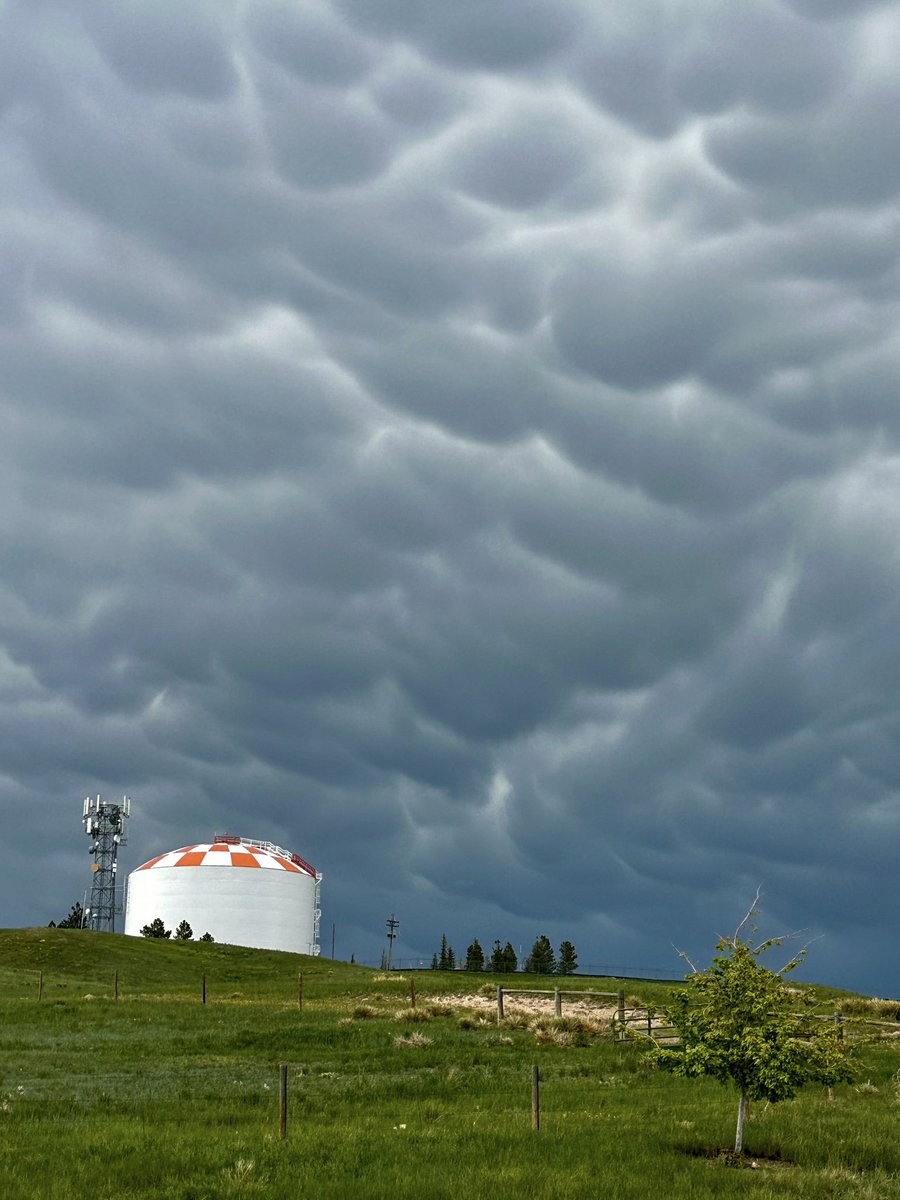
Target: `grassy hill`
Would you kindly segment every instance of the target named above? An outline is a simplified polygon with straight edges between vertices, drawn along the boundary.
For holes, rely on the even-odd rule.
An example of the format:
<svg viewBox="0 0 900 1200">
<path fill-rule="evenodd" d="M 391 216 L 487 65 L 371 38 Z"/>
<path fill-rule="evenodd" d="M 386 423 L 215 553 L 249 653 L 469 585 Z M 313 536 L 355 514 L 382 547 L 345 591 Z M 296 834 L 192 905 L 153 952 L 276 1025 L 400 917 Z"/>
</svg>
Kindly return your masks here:
<svg viewBox="0 0 900 1200">
<path fill-rule="evenodd" d="M 212 944 L 153 942 L 79 930 L 0 930 L 0 1195 L 5 1200 L 215 1199 L 232 1196 L 388 1198 L 473 1200 L 487 1195 L 581 1200 L 601 1196 L 640 1200 L 650 1197 L 892 1197 L 900 1194 L 900 1155 L 894 1134 L 900 1111 L 900 1048 L 894 1039 L 860 1049 L 856 1083 L 836 1088 L 834 1101 L 815 1088 L 788 1104 L 754 1110 L 745 1139 L 758 1167 L 736 1169 L 713 1157 L 732 1137 L 734 1096 L 714 1083 L 680 1080 L 658 1072 L 640 1044 L 621 1045 L 546 1021 L 542 1030 L 515 1019 L 499 1029 L 494 1018 L 446 1005 L 449 993 L 496 986 L 497 977 L 428 972 L 415 975 L 418 1008 L 409 1012 L 409 979 L 323 959 Z M 289 1136 L 278 1137 L 278 1064 L 290 1064 Z M 629 998 L 659 1007 L 669 987 L 628 981 Z M 542 1073 L 542 1129 L 531 1131 L 531 1065 Z M 616 990 L 620 981 L 576 978 L 573 987 Z M 297 971 L 303 972 L 303 1010 L 297 1007 Z M 200 1003 L 202 976 L 206 975 L 208 1003 Z M 120 999 L 112 998 L 117 973 Z"/>
</svg>

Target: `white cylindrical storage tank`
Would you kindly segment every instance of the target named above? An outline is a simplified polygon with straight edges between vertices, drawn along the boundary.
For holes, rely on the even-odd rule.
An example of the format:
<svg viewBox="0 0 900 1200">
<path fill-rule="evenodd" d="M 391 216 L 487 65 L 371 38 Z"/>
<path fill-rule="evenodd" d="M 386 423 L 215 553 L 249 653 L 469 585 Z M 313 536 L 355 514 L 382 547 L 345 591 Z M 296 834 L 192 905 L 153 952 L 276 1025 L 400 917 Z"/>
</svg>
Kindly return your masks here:
<svg viewBox="0 0 900 1200">
<path fill-rule="evenodd" d="M 124 934 L 139 937 L 142 928 L 158 917 L 174 932 L 183 919 L 191 926 L 195 939 L 209 932 L 217 942 L 318 955 L 319 895 L 320 874 L 300 857 L 267 842 L 217 835 L 215 842 L 188 846 L 154 857 L 129 874 Z"/>
</svg>

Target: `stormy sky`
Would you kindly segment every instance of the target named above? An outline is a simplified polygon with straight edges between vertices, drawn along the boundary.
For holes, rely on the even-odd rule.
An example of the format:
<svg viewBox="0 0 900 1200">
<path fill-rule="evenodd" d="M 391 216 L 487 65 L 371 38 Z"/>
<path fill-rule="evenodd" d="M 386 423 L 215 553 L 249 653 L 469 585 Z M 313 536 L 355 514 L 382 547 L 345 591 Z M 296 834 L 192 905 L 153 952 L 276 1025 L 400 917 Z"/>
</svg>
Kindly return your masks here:
<svg viewBox="0 0 900 1200">
<path fill-rule="evenodd" d="M 900 3 L 841 0 L 122 0 L 8 0 L 0 9 L 0 803 L 11 848 L 0 884 L 0 925 L 41 924 L 64 915 L 91 878 L 80 803 L 87 792 L 135 799 L 123 872 L 164 850 L 227 832 L 282 842 L 324 871 L 323 949 L 377 960 L 391 912 L 402 921 L 395 956 L 429 958 L 445 931 L 452 943 L 573 939 L 582 965 L 680 972 L 672 942 L 703 959 L 763 886 L 762 931 L 810 930 L 809 978 L 896 995 L 900 820 L 900 73 Z"/>
</svg>

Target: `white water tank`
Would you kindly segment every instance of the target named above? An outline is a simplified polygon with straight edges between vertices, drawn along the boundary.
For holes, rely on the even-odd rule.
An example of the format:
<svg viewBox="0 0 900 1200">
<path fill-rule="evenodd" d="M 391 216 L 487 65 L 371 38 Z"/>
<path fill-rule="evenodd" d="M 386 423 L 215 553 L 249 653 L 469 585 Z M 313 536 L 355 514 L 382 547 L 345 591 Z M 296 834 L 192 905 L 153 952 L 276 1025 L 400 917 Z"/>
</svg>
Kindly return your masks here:
<svg viewBox="0 0 900 1200">
<path fill-rule="evenodd" d="M 158 917 L 173 934 L 182 920 L 187 921 L 197 939 L 208 931 L 217 942 L 318 955 L 320 873 L 298 856 L 271 843 L 217 834 L 213 843 L 191 845 L 154 857 L 129 874 L 126 904 L 125 935 L 139 936 L 142 928 Z"/>
</svg>

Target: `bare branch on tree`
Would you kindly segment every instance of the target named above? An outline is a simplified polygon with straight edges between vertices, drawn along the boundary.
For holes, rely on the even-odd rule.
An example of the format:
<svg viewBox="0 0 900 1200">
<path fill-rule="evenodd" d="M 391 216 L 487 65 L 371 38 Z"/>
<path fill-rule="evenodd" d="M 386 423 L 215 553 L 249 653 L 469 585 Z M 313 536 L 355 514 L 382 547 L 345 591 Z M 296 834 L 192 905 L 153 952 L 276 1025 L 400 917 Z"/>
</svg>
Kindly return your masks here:
<svg viewBox="0 0 900 1200">
<path fill-rule="evenodd" d="M 688 964 L 694 974 L 698 974 L 699 973 L 698 969 L 688 956 L 687 953 L 677 947 L 674 943 L 670 943 L 678 956 Z"/>
<path fill-rule="evenodd" d="M 761 884 L 757 888 L 755 897 L 750 907 L 735 931 L 732 941 L 732 945 L 736 945 L 739 940 L 741 932 L 744 927 L 759 912 L 759 904 L 761 896 Z"/>
</svg>

